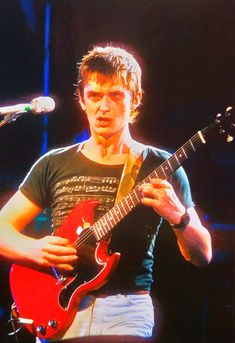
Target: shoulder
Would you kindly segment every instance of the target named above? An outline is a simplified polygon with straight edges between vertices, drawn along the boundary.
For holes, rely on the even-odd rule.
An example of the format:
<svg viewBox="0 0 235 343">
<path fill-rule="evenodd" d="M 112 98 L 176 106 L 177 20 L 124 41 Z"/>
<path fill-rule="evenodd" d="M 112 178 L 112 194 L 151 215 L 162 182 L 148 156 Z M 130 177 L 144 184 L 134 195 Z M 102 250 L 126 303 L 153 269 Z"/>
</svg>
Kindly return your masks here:
<svg viewBox="0 0 235 343">
<path fill-rule="evenodd" d="M 77 152 L 79 151 L 80 143 L 76 144 L 63 147 L 56 148 L 49 151 L 40 157 L 36 162 L 37 163 L 49 163 L 57 161 L 64 161 L 76 155 Z"/>
<path fill-rule="evenodd" d="M 145 156 L 146 156 L 144 160 L 145 164 L 148 165 L 152 166 L 155 170 L 159 168 L 160 169 L 159 167 L 164 164 L 164 162 L 170 158 L 173 154 L 166 150 L 155 147 L 150 145 L 146 145 L 145 148 Z M 175 180 L 176 182 L 183 183 L 187 183 L 188 179 L 184 169 L 182 166 L 178 166 L 180 167 L 175 168 L 173 172 L 172 173 L 172 180 Z M 160 176 L 161 174 L 161 170 L 159 170 Z"/>
<path fill-rule="evenodd" d="M 143 152 L 144 156 L 144 160 L 147 157 L 151 157 L 153 158 L 165 160 L 169 158 L 172 155 L 166 150 L 164 150 L 157 147 L 151 145 L 147 145 L 134 140 L 133 139 L 131 150 L 135 152 L 135 151 L 139 152 Z"/>
<path fill-rule="evenodd" d="M 64 166 L 72 163 L 74 161 L 72 160 L 76 158 L 77 153 L 79 150 L 80 143 L 76 144 L 58 148 L 50 150 L 35 161 L 30 170 L 30 172 L 34 170 L 39 172 L 39 173 L 60 168 L 64 165 Z"/>
<path fill-rule="evenodd" d="M 155 161 L 162 162 L 162 163 L 170 158 L 173 154 L 174 153 L 171 153 L 166 150 L 160 149 L 152 146 L 148 146 L 149 156 Z M 177 179 L 181 179 L 183 181 L 187 181 L 187 176 L 183 167 L 181 166 L 176 166 L 178 167 L 174 168 L 174 172 L 172 173 L 172 177 Z"/>
<path fill-rule="evenodd" d="M 158 147 L 153 146 L 149 145 L 145 145 L 144 154 L 145 159 L 147 159 L 153 162 L 154 164 L 155 160 L 157 163 L 162 162 L 163 162 L 168 159 L 172 156 L 172 154 L 166 150 L 158 148 Z"/>
<path fill-rule="evenodd" d="M 77 144 L 67 146 L 53 149 L 47 152 L 46 154 L 41 157 L 43 158 L 56 158 L 58 156 L 60 157 L 76 153 L 80 149 L 81 143 L 77 143 Z"/>
</svg>

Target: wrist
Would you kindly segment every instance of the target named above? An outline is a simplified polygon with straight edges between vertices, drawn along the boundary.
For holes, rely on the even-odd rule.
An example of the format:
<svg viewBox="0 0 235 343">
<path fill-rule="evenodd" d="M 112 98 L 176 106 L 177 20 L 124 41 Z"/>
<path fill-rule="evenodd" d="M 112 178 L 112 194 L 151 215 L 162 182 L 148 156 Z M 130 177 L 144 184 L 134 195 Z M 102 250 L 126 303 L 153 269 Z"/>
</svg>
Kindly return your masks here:
<svg viewBox="0 0 235 343">
<path fill-rule="evenodd" d="M 172 228 L 173 229 L 181 230 L 181 231 L 185 230 L 185 229 L 189 223 L 190 221 L 190 217 L 187 211 L 187 209 L 185 209 L 185 213 L 181 216 L 179 223 L 174 224 L 170 223 L 170 225 Z"/>
<path fill-rule="evenodd" d="M 21 234 L 20 234 L 21 236 L 19 242 L 19 246 L 18 250 L 19 256 L 19 261 L 23 262 L 24 263 L 29 263 L 33 261 L 34 257 L 34 247 L 36 240 L 37 239 Z"/>
</svg>

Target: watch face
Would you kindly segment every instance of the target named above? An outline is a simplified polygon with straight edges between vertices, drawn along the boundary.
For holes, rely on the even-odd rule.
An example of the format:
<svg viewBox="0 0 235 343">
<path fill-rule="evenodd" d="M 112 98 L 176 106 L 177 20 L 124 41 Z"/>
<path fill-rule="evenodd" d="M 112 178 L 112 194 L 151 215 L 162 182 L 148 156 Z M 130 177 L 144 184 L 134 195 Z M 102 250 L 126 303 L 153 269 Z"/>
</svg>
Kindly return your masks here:
<svg viewBox="0 0 235 343">
<path fill-rule="evenodd" d="M 181 230 L 185 229 L 185 227 L 189 224 L 190 220 L 190 218 L 187 212 L 187 210 L 184 215 L 183 215 L 179 224 L 172 226 L 176 229 L 181 229 Z"/>
</svg>

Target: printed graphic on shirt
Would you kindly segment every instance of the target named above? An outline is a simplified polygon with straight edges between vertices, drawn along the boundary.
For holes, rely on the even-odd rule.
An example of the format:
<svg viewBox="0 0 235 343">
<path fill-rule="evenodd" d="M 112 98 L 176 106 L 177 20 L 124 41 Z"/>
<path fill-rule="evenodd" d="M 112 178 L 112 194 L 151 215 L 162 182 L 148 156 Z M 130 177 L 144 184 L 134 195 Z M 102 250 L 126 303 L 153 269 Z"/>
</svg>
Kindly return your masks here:
<svg viewBox="0 0 235 343">
<path fill-rule="evenodd" d="M 70 178 L 57 182 L 54 187 L 52 191 L 53 203 L 53 227 L 55 228 L 61 225 L 64 219 L 75 206 L 82 201 L 90 199 L 98 199 L 101 203 L 96 207 L 95 214 L 95 221 L 99 218 L 114 206 L 115 200 L 116 195 L 119 183 L 119 179 L 115 177 L 95 176 L 75 176 Z"/>
</svg>

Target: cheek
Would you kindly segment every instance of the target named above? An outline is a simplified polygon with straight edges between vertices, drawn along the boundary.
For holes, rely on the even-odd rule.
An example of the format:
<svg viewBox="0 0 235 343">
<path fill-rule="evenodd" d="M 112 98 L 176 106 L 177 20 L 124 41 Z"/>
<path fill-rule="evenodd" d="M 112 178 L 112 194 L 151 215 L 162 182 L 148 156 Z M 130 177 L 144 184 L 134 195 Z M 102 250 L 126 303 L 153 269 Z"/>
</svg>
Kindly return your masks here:
<svg viewBox="0 0 235 343">
<path fill-rule="evenodd" d="M 125 113 L 129 113 L 131 108 L 131 103 L 129 99 L 127 99 L 122 102 L 120 102 L 118 106 L 119 106 L 119 108 L 120 112 Z"/>
<path fill-rule="evenodd" d="M 98 105 L 96 103 L 86 102 L 85 105 L 85 111 L 87 116 L 91 115 L 89 116 L 91 116 L 96 113 Z"/>
</svg>

